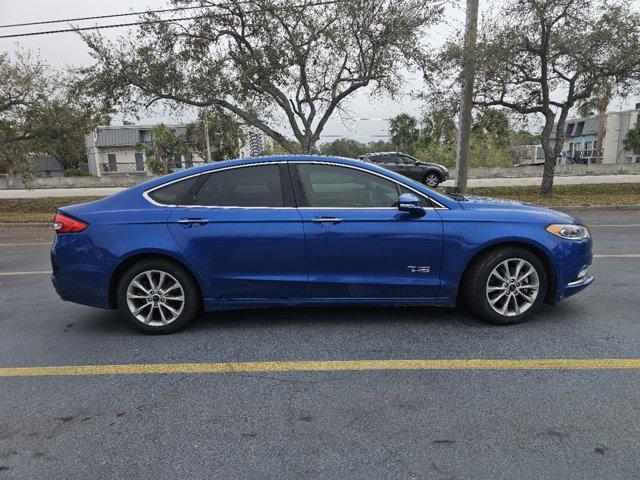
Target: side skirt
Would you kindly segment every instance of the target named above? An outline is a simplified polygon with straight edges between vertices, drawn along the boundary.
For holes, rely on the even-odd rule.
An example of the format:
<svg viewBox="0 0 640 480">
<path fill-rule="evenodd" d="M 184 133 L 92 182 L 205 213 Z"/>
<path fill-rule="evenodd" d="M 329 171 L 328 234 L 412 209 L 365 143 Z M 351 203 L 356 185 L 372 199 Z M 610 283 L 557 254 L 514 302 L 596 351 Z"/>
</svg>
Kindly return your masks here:
<svg viewBox="0 0 640 480">
<path fill-rule="evenodd" d="M 365 299 L 357 298 L 312 298 L 268 299 L 263 298 L 239 299 L 226 299 L 204 298 L 204 307 L 205 311 L 217 311 L 252 308 L 283 307 L 328 306 L 395 306 L 399 307 L 410 306 L 424 306 L 455 307 L 455 299 L 449 298 L 369 298 Z"/>
</svg>

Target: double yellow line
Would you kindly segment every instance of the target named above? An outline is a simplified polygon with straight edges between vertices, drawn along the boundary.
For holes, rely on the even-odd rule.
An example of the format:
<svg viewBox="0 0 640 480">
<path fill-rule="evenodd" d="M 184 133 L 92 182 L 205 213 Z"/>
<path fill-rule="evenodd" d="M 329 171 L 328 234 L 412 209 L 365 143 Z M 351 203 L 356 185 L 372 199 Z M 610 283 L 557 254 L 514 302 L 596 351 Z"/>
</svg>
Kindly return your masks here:
<svg viewBox="0 0 640 480">
<path fill-rule="evenodd" d="M 539 370 L 599 370 L 640 369 L 640 358 L 568 359 L 548 358 L 546 359 L 399 359 L 377 360 L 328 360 L 306 361 L 242 362 L 206 363 L 173 363 L 98 365 L 59 366 L 14 367 L 0 368 L 0 377 L 33 377 L 165 374 L 209 374 L 254 373 L 334 372 L 375 371 L 473 371 L 485 370 L 508 371 Z"/>
</svg>

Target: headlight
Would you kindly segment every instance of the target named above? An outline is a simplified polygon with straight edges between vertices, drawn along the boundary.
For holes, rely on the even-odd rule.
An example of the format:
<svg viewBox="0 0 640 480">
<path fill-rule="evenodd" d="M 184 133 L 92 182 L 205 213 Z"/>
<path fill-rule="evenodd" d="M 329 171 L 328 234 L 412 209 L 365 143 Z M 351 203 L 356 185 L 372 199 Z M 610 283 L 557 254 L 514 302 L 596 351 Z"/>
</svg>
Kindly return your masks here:
<svg viewBox="0 0 640 480">
<path fill-rule="evenodd" d="M 584 226 L 571 224 L 553 224 L 546 227 L 546 230 L 551 233 L 562 238 L 572 240 L 584 240 L 590 238 L 590 234 L 588 228 Z"/>
</svg>

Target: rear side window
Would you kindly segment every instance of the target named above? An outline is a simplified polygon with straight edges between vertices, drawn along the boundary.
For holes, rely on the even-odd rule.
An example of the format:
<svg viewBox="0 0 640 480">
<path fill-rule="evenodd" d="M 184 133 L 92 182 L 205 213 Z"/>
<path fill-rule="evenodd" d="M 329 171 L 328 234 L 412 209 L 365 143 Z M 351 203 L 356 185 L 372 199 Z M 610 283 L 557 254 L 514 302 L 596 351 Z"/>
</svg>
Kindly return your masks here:
<svg viewBox="0 0 640 480">
<path fill-rule="evenodd" d="M 196 176 L 184 180 L 175 182 L 163 187 L 161 187 L 149 193 L 148 196 L 156 202 L 167 205 L 175 205 L 179 204 L 180 200 L 196 182 L 201 177 Z"/>
<path fill-rule="evenodd" d="M 284 202 L 279 165 L 261 165 L 237 168 L 211 173 L 195 196 L 194 200 L 188 204 L 207 206 L 252 207 L 284 207 Z"/>
</svg>

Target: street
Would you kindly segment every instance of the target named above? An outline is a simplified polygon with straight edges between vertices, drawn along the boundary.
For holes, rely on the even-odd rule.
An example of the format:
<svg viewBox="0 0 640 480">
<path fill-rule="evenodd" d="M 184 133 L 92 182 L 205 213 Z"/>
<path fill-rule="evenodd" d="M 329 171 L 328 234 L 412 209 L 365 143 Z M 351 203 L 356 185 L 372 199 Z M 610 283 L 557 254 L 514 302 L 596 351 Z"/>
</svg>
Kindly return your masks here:
<svg viewBox="0 0 640 480">
<path fill-rule="evenodd" d="M 365 366 L 376 360 L 532 359 L 639 359 L 640 353 L 640 211 L 576 211 L 590 227 L 594 240 L 594 285 L 552 308 L 546 306 L 530 323 L 502 328 L 479 322 L 465 308 L 373 308 L 271 309 L 204 314 L 185 330 L 169 336 L 146 336 L 120 321 L 117 313 L 64 302 L 56 296 L 49 279 L 49 248 L 53 233 L 49 227 L 1 227 L 0 237 L 0 478 L 400 478 L 405 479 L 498 478 L 629 479 L 637 476 L 640 465 L 640 370 L 637 363 L 632 368 L 583 368 L 569 361 L 548 369 L 519 367 L 478 369 L 468 362 L 454 368 L 382 369 L 372 363 L 361 371 L 328 368 L 321 361 L 358 360 Z M 261 363 L 261 371 L 188 373 L 171 372 L 171 364 L 188 364 L 186 371 L 197 372 L 199 364 L 290 361 L 294 371 L 279 371 Z M 11 370 L 15 367 L 78 366 L 139 365 L 142 372 L 63 375 Z M 296 371 L 302 361 L 315 362 L 308 371 Z"/>
</svg>

